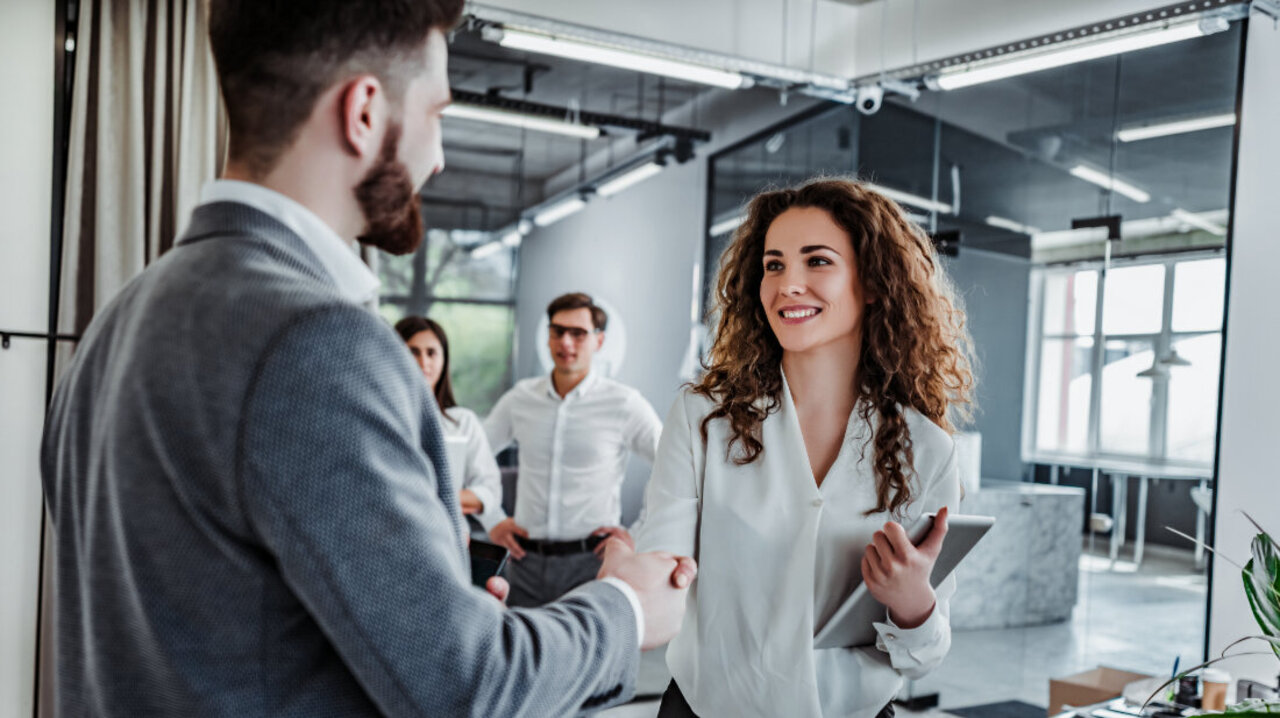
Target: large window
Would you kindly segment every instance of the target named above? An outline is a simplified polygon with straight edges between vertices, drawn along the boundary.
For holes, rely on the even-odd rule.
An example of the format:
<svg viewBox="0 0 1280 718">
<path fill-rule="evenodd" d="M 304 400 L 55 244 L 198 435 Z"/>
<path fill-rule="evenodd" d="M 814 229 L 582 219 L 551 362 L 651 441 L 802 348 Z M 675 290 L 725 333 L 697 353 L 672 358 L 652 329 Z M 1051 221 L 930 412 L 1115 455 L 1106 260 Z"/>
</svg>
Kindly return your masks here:
<svg viewBox="0 0 1280 718">
<path fill-rule="evenodd" d="M 1028 395 L 1032 408 L 1027 413 L 1028 459 L 1059 463 L 1103 457 L 1204 466 L 1212 464 L 1215 437 L 1225 273 L 1225 261 L 1220 255 L 1129 262 L 1104 272 L 1097 266 L 1038 269 L 1038 328 L 1033 329 L 1029 350 L 1035 358 Z"/>
<path fill-rule="evenodd" d="M 378 271 L 382 284 L 379 312 L 391 324 L 410 314 L 425 315 L 440 323 L 449 338 L 453 387 L 458 403 L 484 416 L 511 385 L 515 320 L 514 283 L 517 251 L 492 242 L 489 234 L 464 230 L 430 230 L 417 253 L 399 257 L 379 253 Z"/>
</svg>

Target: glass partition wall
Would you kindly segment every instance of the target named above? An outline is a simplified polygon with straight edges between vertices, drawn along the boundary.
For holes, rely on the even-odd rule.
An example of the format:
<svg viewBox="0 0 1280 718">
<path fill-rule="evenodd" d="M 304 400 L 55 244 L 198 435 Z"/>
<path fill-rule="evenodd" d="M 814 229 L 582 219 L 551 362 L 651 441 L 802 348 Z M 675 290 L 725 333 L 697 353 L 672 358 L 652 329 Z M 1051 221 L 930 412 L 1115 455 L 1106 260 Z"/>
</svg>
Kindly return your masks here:
<svg viewBox="0 0 1280 718">
<path fill-rule="evenodd" d="M 914 695 L 938 693 L 943 709 L 1012 701 L 1047 707 L 1049 680 L 1101 665 L 1166 676 L 1177 657 L 1184 666 L 1199 662 L 1205 650 L 1206 578 L 1202 553 L 1170 529 L 1203 539 L 1212 504 L 1234 131 L 1241 38 L 1239 22 L 1223 33 L 950 91 L 925 91 L 914 101 L 895 96 L 870 116 L 845 105 L 819 108 L 712 157 L 704 288 L 712 288 L 719 259 L 752 193 L 822 174 L 855 175 L 890 192 L 925 230 L 959 247 L 944 263 L 964 298 L 978 357 L 978 415 L 970 430 L 980 435 L 980 474 L 961 511 L 996 515 L 999 523 L 962 569 L 953 611 L 954 649 L 941 668 L 909 688 Z"/>
</svg>

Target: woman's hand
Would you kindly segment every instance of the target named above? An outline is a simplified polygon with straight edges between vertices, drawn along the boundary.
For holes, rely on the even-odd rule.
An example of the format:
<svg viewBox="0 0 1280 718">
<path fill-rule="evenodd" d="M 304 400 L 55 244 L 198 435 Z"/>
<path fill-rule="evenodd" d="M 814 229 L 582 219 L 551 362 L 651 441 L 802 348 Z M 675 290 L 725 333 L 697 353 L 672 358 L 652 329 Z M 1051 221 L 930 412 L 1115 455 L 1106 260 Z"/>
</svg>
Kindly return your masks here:
<svg viewBox="0 0 1280 718">
<path fill-rule="evenodd" d="M 476 514 L 481 512 L 484 508 L 483 503 L 471 489 L 461 489 L 459 492 L 459 499 L 461 510 L 464 515 Z"/>
<path fill-rule="evenodd" d="M 507 549 L 510 553 L 511 557 L 517 560 L 523 559 L 526 553 L 515 538 L 519 536 L 528 538 L 528 532 L 516 523 L 513 518 L 508 517 L 494 526 L 489 535 L 494 543 Z"/>
<path fill-rule="evenodd" d="M 873 543 L 867 546 L 861 565 L 863 579 L 872 595 L 889 609 L 890 617 L 895 624 L 904 629 L 914 628 L 924 623 L 932 613 L 936 600 L 930 581 L 930 576 L 946 535 L 948 509 L 944 506 L 937 514 L 930 532 L 918 546 L 913 546 L 901 524 L 891 521 L 873 535 Z"/>
</svg>

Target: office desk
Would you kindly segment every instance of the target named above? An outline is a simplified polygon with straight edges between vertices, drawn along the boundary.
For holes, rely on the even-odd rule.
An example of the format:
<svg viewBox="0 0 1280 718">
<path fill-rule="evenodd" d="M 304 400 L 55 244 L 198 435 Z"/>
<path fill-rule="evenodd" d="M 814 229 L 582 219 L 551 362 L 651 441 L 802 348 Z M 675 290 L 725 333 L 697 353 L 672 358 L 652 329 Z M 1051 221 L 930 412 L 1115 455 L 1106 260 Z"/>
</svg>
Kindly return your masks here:
<svg viewBox="0 0 1280 718">
<path fill-rule="evenodd" d="M 1206 491 L 1213 471 L 1208 467 L 1190 467 L 1146 462 L 1106 459 L 1079 460 L 1068 457 L 1034 456 L 1027 461 L 1049 465 L 1050 469 L 1050 484 L 1058 484 L 1059 469 L 1064 466 L 1085 468 L 1106 473 L 1110 478 L 1112 489 L 1112 516 L 1115 522 L 1111 531 L 1109 553 L 1112 563 L 1116 561 L 1124 544 L 1127 524 L 1127 502 L 1130 478 L 1138 479 L 1138 492 L 1134 547 L 1134 563 L 1140 566 L 1143 558 L 1149 482 L 1167 480 L 1197 482 L 1199 491 Z M 1196 538 L 1198 542 L 1194 548 L 1196 565 L 1200 566 L 1203 561 L 1203 545 L 1206 533 L 1206 512 L 1193 500 L 1196 510 Z"/>
</svg>

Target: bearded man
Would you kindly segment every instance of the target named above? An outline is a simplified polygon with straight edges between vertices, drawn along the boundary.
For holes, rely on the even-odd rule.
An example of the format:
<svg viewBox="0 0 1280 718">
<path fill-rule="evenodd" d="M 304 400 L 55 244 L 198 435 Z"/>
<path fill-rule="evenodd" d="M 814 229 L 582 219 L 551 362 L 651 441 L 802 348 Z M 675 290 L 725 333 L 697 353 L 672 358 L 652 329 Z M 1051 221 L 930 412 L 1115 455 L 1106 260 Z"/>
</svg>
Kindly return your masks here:
<svg viewBox="0 0 1280 718">
<path fill-rule="evenodd" d="M 60 384 L 46 422 L 41 466 L 55 544 L 55 714 L 62 716 L 562 716 L 614 704 L 633 693 L 639 650 L 666 642 L 678 629 L 694 565 L 670 554 L 634 554 L 622 541 L 612 541 L 599 577 L 542 610 L 504 609 L 505 582 L 491 579 L 488 592 L 470 586 L 462 521 L 432 398 L 397 335 L 369 309 L 379 282 L 356 258 L 355 239 L 397 254 L 413 251 L 424 235 L 416 188 L 443 166 L 439 116 L 450 100 L 445 32 L 458 21 L 463 0 L 210 0 L 210 37 L 229 119 L 230 151 L 225 176 L 210 184 L 176 246 L 129 284 L 92 322 Z"/>
</svg>

